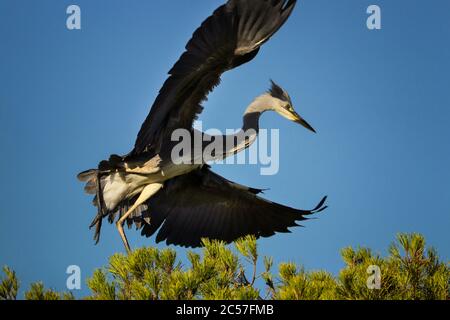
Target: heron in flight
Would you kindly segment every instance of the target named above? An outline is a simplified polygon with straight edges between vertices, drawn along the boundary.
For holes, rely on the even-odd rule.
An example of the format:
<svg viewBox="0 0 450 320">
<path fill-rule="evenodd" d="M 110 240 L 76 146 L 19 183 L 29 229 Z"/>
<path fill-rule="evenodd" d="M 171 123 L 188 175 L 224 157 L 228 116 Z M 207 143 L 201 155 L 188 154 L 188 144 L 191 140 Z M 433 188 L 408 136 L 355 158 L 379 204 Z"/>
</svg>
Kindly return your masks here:
<svg viewBox="0 0 450 320">
<path fill-rule="evenodd" d="M 184 128 L 194 135 L 200 133 L 193 129 L 193 122 L 203 109 L 201 105 L 213 88 L 219 84 L 222 73 L 248 62 L 255 58 L 261 46 L 271 38 L 284 24 L 294 9 L 297 0 L 230 0 L 221 6 L 196 30 L 179 60 L 169 72 L 169 76 L 159 93 L 139 133 L 133 150 L 125 156 L 112 155 L 109 159 L 100 163 L 97 169 L 89 170 L 79 174 L 77 178 L 86 183 L 85 192 L 95 195 L 94 204 L 99 210 L 90 228 L 96 227 L 94 240 L 98 243 L 103 219 L 107 218 L 111 224 L 116 221 L 117 229 L 128 252 L 130 247 L 123 229 L 125 223 L 130 227 L 135 224 L 143 236 L 150 237 L 158 231 L 156 242 L 166 241 L 167 245 L 173 244 L 188 247 L 199 247 L 203 238 L 217 239 L 229 243 L 243 236 L 269 237 L 278 232 L 290 232 L 287 228 L 297 226 L 297 221 L 306 220 L 307 216 L 324 210 L 325 198 L 312 210 L 299 210 L 268 201 L 259 196 L 263 190 L 246 187 L 228 180 L 213 172 L 205 160 L 179 163 L 172 153 L 175 143 L 172 138 L 173 131 Z M 243 118 L 242 132 L 229 136 L 208 136 L 210 142 L 219 138 L 234 141 L 231 146 L 227 145 L 223 151 L 215 153 L 208 160 L 223 159 L 246 149 L 255 141 L 258 133 L 260 116 L 267 111 L 272 111 L 314 132 L 313 128 L 294 110 L 291 99 L 285 90 L 273 82 L 270 90 L 255 99 L 247 108 Z M 192 153 L 180 154 L 180 157 L 195 157 Z M 244 135 L 239 134 L 250 131 L 254 134 Z M 204 143 L 201 148 L 208 147 Z"/>
</svg>

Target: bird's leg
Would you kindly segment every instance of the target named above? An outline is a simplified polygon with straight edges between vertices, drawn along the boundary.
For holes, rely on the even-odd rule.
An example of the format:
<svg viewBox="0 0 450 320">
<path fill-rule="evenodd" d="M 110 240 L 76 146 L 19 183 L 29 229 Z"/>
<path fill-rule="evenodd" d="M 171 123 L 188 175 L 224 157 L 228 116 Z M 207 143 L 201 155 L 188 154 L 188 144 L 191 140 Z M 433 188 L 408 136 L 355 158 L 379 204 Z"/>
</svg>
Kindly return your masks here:
<svg viewBox="0 0 450 320">
<path fill-rule="evenodd" d="M 132 252 L 131 251 L 129 244 L 123 229 L 123 226 L 126 220 L 131 214 L 135 210 L 141 205 L 158 192 L 163 186 L 163 184 L 158 183 L 154 183 L 146 186 L 143 190 L 138 198 L 131 208 L 119 219 L 116 225 L 123 242 L 128 253 Z"/>
</svg>

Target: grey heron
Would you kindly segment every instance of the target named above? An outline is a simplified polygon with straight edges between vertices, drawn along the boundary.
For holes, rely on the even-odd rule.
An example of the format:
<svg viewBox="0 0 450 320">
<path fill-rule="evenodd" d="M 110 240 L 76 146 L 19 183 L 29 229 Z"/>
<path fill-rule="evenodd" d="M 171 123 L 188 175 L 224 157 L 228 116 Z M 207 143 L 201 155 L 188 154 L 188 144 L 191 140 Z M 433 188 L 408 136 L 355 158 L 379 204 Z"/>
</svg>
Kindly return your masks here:
<svg viewBox="0 0 450 320">
<path fill-rule="evenodd" d="M 98 168 L 79 173 L 78 178 L 86 183 L 85 192 L 94 195 L 94 203 L 98 211 L 91 228 L 95 226 L 95 240 L 98 244 L 103 219 L 107 218 L 111 224 L 115 222 L 126 249 L 131 250 L 123 228 L 126 222 L 130 228 L 134 223 L 144 236 L 149 237 L 159 231 L 155 241 L 188 247 L 200 247 L 202 238 L 218 239 L 229 243 L 243 236 L 269 237 L 278 232 L 290 232 L 288 228 L 298 226 L 297 221 L 307 220 L 307 216 L 324 210 L 326 197 L 312 210 L 299 210 L 268 201 L 259 196 L 263 190 L 251 188 L 232 182 L 214 173 L 205 161 L 179 164 L 175 162 L 171 151 L 174 146 L 171 136 L 176 129 L 186 129 L 194 135 L 193 122 L 203 109 L 201 105 L 213 88 L 219 84 L 222 73 L 248 62 L 255 58 L 261 46 L 279 30 L 291 14 L 297 0 L 231 0 L 221 6 L 196 30 L 181 57 L 169 72 L 169 76 L 159 93 L 139 133 L 133 150 L 125 156 L 112 155 L 108 160 L 100 162 Z M 295 111 L 288 93 L 273 82 L 270 90 L 255 99 L 248 107 L 244 115 L 242 131 L 254 130 L 255 134 L 241 138 L 238 134 L 224 137 L 237 142 L 213 157 L 218 159 L 233 155 L 249 147 L 255 140 L 258 133 L 260 116 L 267 111 L 272 111 L 315 132 L 313 128 Z"/>
</svg>

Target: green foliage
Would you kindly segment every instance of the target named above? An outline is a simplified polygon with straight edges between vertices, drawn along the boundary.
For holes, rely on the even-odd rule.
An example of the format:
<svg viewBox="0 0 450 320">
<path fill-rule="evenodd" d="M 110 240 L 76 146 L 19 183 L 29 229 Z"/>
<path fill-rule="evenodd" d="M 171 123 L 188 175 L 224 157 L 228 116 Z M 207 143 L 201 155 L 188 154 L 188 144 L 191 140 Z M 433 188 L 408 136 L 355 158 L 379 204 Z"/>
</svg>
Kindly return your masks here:
<svg viewBox="0 0 450 320">
<path fill-rule="evenodd" d="M 191 266 L 184 270 L 177 261 L 175 251 L 170 249 L 158 250 L 154 248 L 145 248 L 137 249 L 129 255 L 117 254 L 110 258 L 108 269 L 95 271 L 93 277 L 88 280 L 88 285 L 92 292 L 90 299 L 150 300 L 163 299 L 255 299 L 259 297 L 258 291 L 249 285 L 240 281 L 242 267 L 237 256 L 222 243 L 214 241 L 204 240 L 204 252 L 202 256 L 191 252 L 187 253 Z M 242 242 L 242 248 L 249 248 L 248 244 Z M 256 241 L 253 241 L 252 245 L 256 245 Z"/>
<path fill-rule="evenodd" d="M 432 247 L 425 250 L 425 241 L 424 237 L 418 234 L 400 234 L 398 237 L 398 244 L 392 244 L 390 248 L 390 258 L 388 262 L 390 268 L 394 270 L 399 270 L 394 275 L 395 284 L 399 290 L 397 298 L 402 299 L 412 299 L 416 300 L 431 299 L 449 299 L 449 285 L 450 273 L 449 264 L 440 263 L 436 250 Z"/>
<path fill-rule="evenodd" d="M 296 270 L 298 269 L 296 265 L 291 263 L 280 264 L 280 270 L 279 274 L 281 283 L 276 292 L 275 298 L 281 300 L 331 300 L 336 298 L 336 291 L 337 283 L 331 274 L 321 271 L 307 273 L 304 269 Z"/>
<path fill-rule="evenodd" d="M 92 293 L 92 299 L 101 300 L 116 300 L 116 290 L 114 285 L 109 283 L 107 279 L 107 274 L 105 271 L 97 269 L 91 278 L 87 280 L 87 286 L 91 289 Z"/>
<path fill-rule="evenodd" d="M 25 300 L 73 300 L 74 297 L 72 293 L 59 293 L 50 289 L 45 289 L 44 285 L 40 282 L 31 284 L 30 289 L 25 292 Z M 0 277 L 0 300 L 16 300 L 17 298 L 19 287 L 19 282 L 16 276 L 16 273 L 9 268 L 5 266 L 3 269 L 5 276 L 2 280 Z"/>
<path fill-rule="evenodd" d="M 3 269 L 3 271 L 6 277 L 0 281 L 0 300 L 15 300 L 17 297 L 19 285 L 19 282 L 16 276 L 16 273 L 9 268 L 5 266 Z"/>
<path fill-rule="evenodd" d="M 73 300 L 74 296 L 70 293 L 59 293 L 51 289 L 45 289 L 44 284 L 40 282 L 36 283 L 31 284 L 30 289 L 26 292 L 25 293 L 25 299 L 28 300 Z"/>
<path fill-rule="evenodd" d="M 436 299 L 445 300 L 450 298 L 449 289 L 450 269 L 448 264 L 440 262 L 436 252 L 433 248 L 426 249 L 425 239 L 421 234 L 398 234 L 397 243 L 392 244 L 389 251 L 390 255 L 386 258 L 382 258 L 378 255 L 374 255 L 369 249 L 361 248 L 354 250 L 348 247 L 342 251 L 342 256 L 346 266 L 339 274 L 338 298 L 345 299 L 358 299 L 362 300 L 373 299 L 419 300 Z M 378 266 L 381 270 L 381 288 L 377 290 L 371 290 L 365 285 L 368 275 L 367 271 L 370 265 Z"/>
<path fill-rule="evenodd" d="M 111 257 L 107 267 L 96 270 L 87 282 L 92 294 L 85 299 L 102 300 L 158 300 L 162 299 L 179 300 L 201 299 L 250 300 L 260 299 L 303 300 L 331 300 L 422 299 L 450 299 L 449 288 L 450 271 L 449 264 L 440 261 L 434 248 L 426 248 L 425 239 L 420 234 L 399 234 L 396 242 L 392 244 L 389 250 L 389 256 L 384 258 L 366 248 L 344 248 L 341 253 L 345 266 L 336 277 L 325 271 L 305 271 L 302 267 L 292 263 L 281 263 L 276 274 L 272 271 L 274 263 L 272 257 L 263 257 L 263 271 L 257 275 L 259 257 L 256 239 L 251 236 L 243 238 L 235 243 L 235 250 L 218 241 L 203 240 L 204 246 L 201 255 L 190 251 L 186 254 L 190 265 L 184 267 L 178 261 L 175 251 L 170 249 L 143 248 L 133 251 L 130 255 L 116 254 Z M 16 300 L 19 285 L 15 273 L 8 268 L 4 267 L 5 278 L 0 282 L 0 300 Z M 42 283 L 34 283 L 25 294 L 25 299 L 40 300 L 74 299 L 71 294 L 60 294 L 52 290 L 46 290 Z M 374 266 L 380 271 L 379 288 L 370 289 L 368 285 Z"/>
</svg>

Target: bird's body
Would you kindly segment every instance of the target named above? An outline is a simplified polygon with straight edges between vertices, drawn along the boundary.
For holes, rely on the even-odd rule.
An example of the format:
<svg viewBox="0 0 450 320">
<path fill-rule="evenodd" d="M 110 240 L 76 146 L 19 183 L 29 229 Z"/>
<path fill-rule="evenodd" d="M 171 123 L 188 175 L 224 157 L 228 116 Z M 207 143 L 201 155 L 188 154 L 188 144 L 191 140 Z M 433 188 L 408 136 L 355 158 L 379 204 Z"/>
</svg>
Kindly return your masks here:
<svg viewBox="0 0 450 320">
<path fill-rule="evenodd" d="M 103 219 L 107 217 L 111 223 L 119 215 L 117 226 L 127 250 L 129 246 L 122 227 L 126 221 L 129 226 L 134 222 L 144 235 L 149 237 L 159 230 L 156 240 L 184 246 L 199 247 L 202 238 L 218 239 L 229 242 L 248 234 L 266 237 L 279 232 L 288 232 L 288 228 L 297 225 L 295 221 L 306 220 L 305 216 L 322 211 L 325 199 L 312 211 L 297 210 L 265 200 L 258 196 L 263 190 L 246 187 L 225 179 L 211 171 L 208 163 L 231 156 L 249 147 L 258 137 L 260 116 L 267 111 L 274 111 L 286 118 L 314 131 L 311 126 L 294 111 L 289 95 L 273 82 L 271 90 L 256 98 L 248 107 L 244 115 L 242 130 L 231 136 L 209 136 L 192 128 L 193 121 L 202 110 L 201 103 L 207 95 L 219 82 L 221 74 L 253 59 L 262 45 L 284 24 L 294 8 L 296 0 L 231 0 L 215 11 L 194 34 L 186 47 L 186 51 L 172 69 L 138 135 L 134 149 L 127 156 L 114 155 L 99 164 L 98 168 L 81 173 L 78 178 L 87 183 L 85 191 L 95 195 L 94 204 L 98 209 L 98 213 L 92 224 L 96 229 L 96 238 L 98 242 Z M 180 142 L 173 138 L 179 130 L 192 138 L 182 152 L 176 149 Z M 195 143 L 197 136 L 202 143 Z M 220 146 L 212 150 L 211 145 Z"/>
<path fill-rule="evenodd" d="M 148 184 L 163 183 L 174 178 L 191 172 L 200 169 L 212 161 L 223 160 L 248 148 L 256 141 L 259 129 L 259 118 L 263 111 L 262 105 L 258 112 L 253 103 L 245 112 L 243 126 L 241 130 L 232 135 L 212 136 L 195 129 L 189 130 L 189 136 L 198 138 L 201 143 L 196 147 L 192 141 L 189 153 L 185 156 L 173 153 L 173 148 L 176 142 L 171 141 L 164 145 L 157 155 L 146 153 L 137 156 L 131 155 L 122 157 L 113 154 L 108 161 L 101 162 L 99 170 L 90 170 L 81 174 L 80 177 L 85 176 L 90 178 L 91 194 L 97 194 L 94 183 L 100 170 L 105 172 L 101 179 L 103 200 L 106 209 L 110 211 L 115 209 L 122 201 L 135 198 Z M 203 152 L 206 148 L 218 142 L 222 145 L 223 152 L 219 154 L 207 155 Z"/>
</svg>

